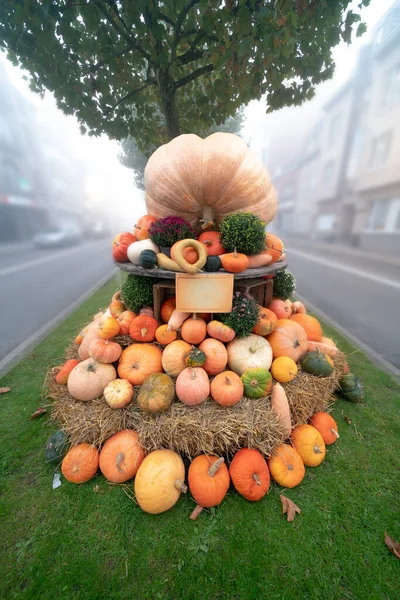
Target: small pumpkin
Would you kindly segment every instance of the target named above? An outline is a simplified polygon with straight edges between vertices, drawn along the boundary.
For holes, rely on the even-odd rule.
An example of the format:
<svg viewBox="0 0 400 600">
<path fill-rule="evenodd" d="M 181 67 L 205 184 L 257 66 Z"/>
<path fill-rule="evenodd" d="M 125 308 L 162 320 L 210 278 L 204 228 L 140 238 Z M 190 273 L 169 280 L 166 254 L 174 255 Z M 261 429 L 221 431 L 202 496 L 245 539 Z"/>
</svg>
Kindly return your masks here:
<svg viewBox="0 0 400 600">
<path fill-rule="evenodd" d="M 99 460 L 99 466 L 102 473 L 107 480 L 113 483 L 123 483 L 133 478 L 136 474 L 144 458 L 144 451 L 139 442 L 138 436 L 136 432 L 132 430 L 125 429 L 118 432 L 111 436 L 105 443 L 100 453 Z"/>
<path fill-rule="evenodd" d="M 128 247 L 133 243 L 137 241 L 137 238 L 132 234 L 128 232 L 124 232 L 119 234 L 114 238 L 112 246 L 112 253 L 113 259 L 117 262 L 121 263 L 129 261 L 127 254 Z"/>
<path fill-rule="evenodd" d="M 242 338 L 236 338 L 227 345 L 228 357 L 228 362 L 230 369 L 240 375 L 249 369 L 258 368 L 269 369 L 272 362 L 272 350 L 268 341 L 262 337 L 251 333 L 249 336 Z"/>
<path fill-rule="evenodd" d="M 209 336 L 222 342 L 227 343 L 233 340 L 236 336 L 236 332 L 230 327 L 217 320 L 211 320 L 207 325 L 207 332 Z"/>
<path fill-rule="evenodd" d="M 155 373 L 147 377 L 141 386 L 137 398 L 137 404 L 142 411 L 148 413 L 157 414 L 169 409 L 175 397 L 175 389 L 173 381 L 169 375 L 162 373 Z"/>
<path fill-rule="evenodd" d="M 125 311 L 126 311 L 126 307 L 124 303 L 122 301 L 116 300 L 117 301 L 112 301 L 109 307 L 109 309 L 110 313 L 113 318 L 118 319 L 121 314 Z"/>
<path fill-rule="evenodd" d="M 173 507 L 178 500 L 182 492 L 184 493 L 188 490 L 184 484 L 185 474 L 184 464 L 179 454 L 167 449 L 161 449 L 152 452 L 145 457 L 136 474 L 134 485 L 134 490 L 136 499 L 140 507 L 146 512 L 152 514 L 158 514 L 166 511 Z"/>
<path fill-rule="evenodd" d="M 237 374 L 232 371 L 224 371 L 214 377 L 211 383 L 211 396 L 216 402 L 222 406 L 232 406 L 238 403 L 244 395 L 244 388 L 242 380 Z"/>
<path fill-rule="evenodd" d="M 153 243 L 151 239 L 143 239 L 145 240 L 138 241 L 132 244 L 128 247 L 127 254 L 129 261 L 134 264 L 138 266 L 140 265 L 140 258 L 143 251 L 148 250 L 153 251 L 156 255 L 159 253 L 159 249 L 156 244 Z"/>
<path fill-rule="evenodd" d="M 291 438 L 291 443 L 301 457 L 305 465 L 311 467 L 318 466 L 324 460 L 326 452 L 325 444 L 321 435 L 315 428 L 310 425 L 305 424 L 297 427 L 292 431 Z"/>
<path fill-rule="evenodd" d="M 64 430 L 60 429 L 51 435 L 48 440 L 46 444 L 45 455 L 46 462 L 58 465 L 64 457 L 68 450 L 69 444 L 67 436 Z"/>
<path fill-rule="evenodd" d="M 292 303 L 292 314 L 306 314 L 306 309 L 303 303 L 299 301 L 294 301 L 296 302 Z"/>
<path fill-rule="evenodd" d="M 190 352 L 186 355 L 185 362 L 188 367 L 202 367 L 204 364 L 206 360 L 206 356 L 204 352 L 198 348 L 193 347 Z"/>
<path fill-rule="evenodd" d="M 155 340 L 155 333 L 158 327 L 158 321 L 154 317 L 142 314 L 132 320 L 129 329 L 129 334 L 132 339 L 139 342 L 151 342 Z"/>
<path fill-rule="evenodd" d="M 229 472 L 233 485 L 238 492 L 248 500 L 253 501 L 259 501 L 267 494 L 270 484 L 270 476 L 267 463 L 262 455 L 258 450 L 249 448 L 243 448 L 235 453 L 229 468 Z"/>
<path fill-rule="evenodd" d="M 307 350 L 307 338 L 304 329 L 297 323 L 288 319 L 278 319 L 274 332 L 267 337 L 268 341 L 271 346 L 274 360 L 275 359 L 281 356 L 287 356 L 297 362 Z"/>
<path fill-rule="evenodd" d="M 272 385 L 272 378 L 268 369 L 262 368 L 247 369 L 242 375 L 241 378 L 244 388 L 244 395 L 249 398 L 256 399 L 267 397 Z"/>
<path fill-rule="evenodd" d="M 186 368 L 186 357 L 192 348 L 190 344 L 182 340 L 176 340 L 168 345 L 162 352 L 162 366 L 165 372 L 172 377 L 177 377 L 181 371 Z"/>
<path fill-rule="evenodd" d="M 172 314 L 176 307 L 176 301 L 175 297 L 172 297 L 168 298 L 162 303 L 160 312 L 162 321 L 167 324 Z"/>
<path fill-rule="evenodd" d="M 132 311 L 128 310 L 126 310 L 118 317 L 118 321 L 120 325 L 120 334 L 123 335 L 128 335 L 129 333 L 129 328 L 131 323 L 134 318 L 136 318 L 137 314 Z"/>
<path fill-rule="evenodd" d="M 78 484 L 87 482 L 97 473 L 99 462 L 99 455 L 98 451 L 94 446 L 87 443 L 83 443 L 74 446 L 70 449 L 62 461 L 61 470 L 65 478 L 72 483 Z"/>
<path fill-rule="evenodd" d="M 146 249 L 141 252 L 141 253 L 139 257 L 139 264 L 142 268 L 147 269 L 153 269 L 157 264 L 157 255 L 155 251 L 151 249 Z"/>
<path fill-rule="evenodd" d="M 176 331 L 170 331 L 167 324 L 165 324 L 160 326 L 156 329 L 155 336 L 157 342 L 164 346 L 168 345 L 169 344 L 177 339 L 177 335 Z"/>
<path fill-rule="evenodd" d="M 88 329 L 88 327 L 84 327 L 86 328 L 82 329 L 76 337 L 75 340 L 75 344 L 79 345 L 81 344 L 86 333 Z"/>
<path fill-rule="evenodd" d="M 271 407 L 273 411 L 283 422 L 286 426 L 284 433 L 284 439 L 287 439 L 290 435 L 292 431 L 291 413 L 287 396 L 285 391 L 283 387 L 277 382 L 272 388 L 271 399 Z"/>
<path fill-rule="evenodd" d="M 192 318 L 186 319 L 183 323 L 181 327 L 181 335 L 183 339 L 187 342 L 191 344 L 199 344 L 203 341 L 206 336 L 207 332 L 207 326 L 204 320 L 200 318 L 199 319 L 195 313 Z"/>
<path fill-rule="evenodd" d="M 68 359 L 63 365 L 56 375 L 55 379 L 57 383 L 63 385 L 67 384 L 68 378 L 73 368 L 74 368 L 78 365 L 80 361 L 76 359 Z"/>
<path fill-rule="evenodd" d="M 70 373 L 67 384 L 70 395 L 77 400 L 86 401 L 92 400 L 100 396 L 107 385 L 116 378 L 116 372 L 114 368 L 111 364 L 100 363 L 90 358 L 79 363 Z"/>
<path fill-rule="evenodd" d="M 188 367 L 179 373 L 176 382 L 176 394 L 180 401 L 189 406 L 193 406 L 203 402 L 210 396 L 210 384 L 208 376 L 205 370 L 199 367 Z"/>
<path fill-rule="evenodd" d="M 316 412 L 310 420 L 310 425 L 314 427 L 321 435 L 325 445 L 330 445 L 336 442 L 339 437 L 338 428 L 336 423 L 332 416 L 325 412 Z"/>
<path fill-rule="evenodd" d="M 118 343 L 107 340 L 101 339 L 91 341 L 89 348 L 89 353 L 91 357 L 98 362 L 105 363 L 112 363 L 118 360 L 122 353 L 122 347 Z"/>
<path fill-rule="evenodd" d="M 113 409 L 117 409 L 122 408 L 128 404 L 132 400 L 134 393 L 133 387 L 131 383 L 125 379 L 115 379 L 108 384 L 104 390 L 103 394 L 108 405 Z"/>
<path fill-rule="evenodd" d="M 120 325 L 117 319 L 111 317 L 101 317 L 97 324 L 98 334 L 100 338 L 105 339 L 109 339 L 116 336 L 120 331 Z"/>
<path fill-rule="evenodd" d="M 152 215 L 145 215 L 140 218 L 137 222 L 134 227 L 134 234 L 139 241 L 149 239 L 150 235 L 148 231 L 152 224 L 156 222 L 157 218 Z"/>
<path fill-rule="evenodd" d="M 240 273 L 247 269 L 249 264 L 249 258 L 244 254 L 239 253 L 235 250 L 234 252 L 221 255 L 221 262 L 223 269 L 230 273 Z"/>
<path fill-rule="evenodd" d="M 89 349 L 91 342 L 95 339 L 100 339 L 98 327 L 99 320 L 96 320 L 89 325 L 85 334 L 84 338 L 79 346 L 78 353 L 79 359 L 82 361 L 90 358 Z"/>
<path fill-rule="evenodd" d="M 275 313 L 278 319 L 289 319 L 292 313 L 292 306 L 290 300 L 282 300 L 278 298 L 273 298 L 268 307 L 268 309 Z"/>
<path fill-rule="evenodd" d="M 120 378 L 128 380 L 132 385 L 142 385 L 146 378 L 153 373 L 161 373 L 163 369 L 162 366 L 162 352 L 160 348 L 144 343 L 136 343 L 126 348 L 122 353 L 118 367 L 118 374 Z"/>
<path fill-rule="evenodd" d="M 198 456 L 191 462 L 188 473 L 188 482 L 190 491 L 193 497 L 199 506 L 209 508 L 220 504 L 228 491 L 230 483 L 230 478 L 228 469 L 224 462 L 224 458 L 202 454 Z"/>
<path fill-rule="evenodd" d="M 329 358 L 318 350 L 314 352 L 306 352 L 301 358 L 300 362 L 302 370 L 308 373 L 312 374 L 316 376 L 327 377 L 333 373 L 334 369 L 331 363 L 327 359 Z"/>
<path fill-rule="evenodd" d="M 265 251 L 272 257 L 272 261 L 270 264 L 277 262 L 281 257 L 283 253 L 284 244 L 280 238 L 275 235 L 268 232 L 266 235 L 265 244 Z"/>
<path fill-rule="evenodd" d="M 297 375 L 298 369 L 296 364 L 293 359 L 285 356 L 280 356 L 273 361 L 271 367 L 271 373 L 275 380 L 280 383 L 285 383 L 289 382 Z"/>
<path fill-rule="evenodd" d="M 154 311 L 152 306 L 144 306 L 146 307 L 142 307 L 139 312 L 139 315 L 143 315 L 147 316 L 154 317 Z"/>
<path fill-rule="evenodd" d="M 350 402 L 358 403 L 362 401 L 364 397 L 364 392 L 363 387 L 359 378 L 351 372 L 346 372 L 339 382 L 339 392 L 344 399 Z"/>
<path fill-rule="evenodd" d="M 321 342 L 322 336 L 322 330 L 321 326 L 319 322 L 316 318 L 309 315 L 300 313 L 293 314 L 290 316 L 290 320 L 295 321 L 301 325 L 306 332 L 307 338 L 310 342 L 311 341 Z"/>
<path fill-rule="evenodd" d="M 206 355 L 206 360 L 203 366 L 208 375 L 212 376 L 221 373 L 226 367 L 228 360 L 228 355 L 227 350 L 222 342 L 212 338 L 207 338 L 201 343 L 199 347 Z"/>
<path fill-rule="evenodd" d="M 219 232 L 215 231 L 205 231 L 201 233 L 198 239 L 201 242 L 206 246 L 207 250 L 208 256 L 218 256 L 225 253 L 225 249 L 223 247 L 220 242 L 220 236 Z"/>
<path fill-rule="evenodd" d="M 278 484 L 285 488 L 293 488 L 300 484 L 305 475 L 305 469 L 303 461 L 300 455 L 292 446 L 286 444 L 282 444 L 274 450 L 273 454 L 268 461 L 268 465 L 271 476 Z"/>
<path fill-rule="evenodd" d="M 222 265 L 221 260 L 219 256 L 208 256 L 208 257 L 205 264 L 203 268 L 207 272 L 216 272 L 220 270 Z"/>
<path fill-rule="evenodd" d="M 268 309 L 269 308 L 260 307 L 258 321 L 253 329 L 253 333 L 262 336 L 266 336 L 273 332 L 276 326 L 277 321 L 277 317 L 274 312 Z"/>
</svg>

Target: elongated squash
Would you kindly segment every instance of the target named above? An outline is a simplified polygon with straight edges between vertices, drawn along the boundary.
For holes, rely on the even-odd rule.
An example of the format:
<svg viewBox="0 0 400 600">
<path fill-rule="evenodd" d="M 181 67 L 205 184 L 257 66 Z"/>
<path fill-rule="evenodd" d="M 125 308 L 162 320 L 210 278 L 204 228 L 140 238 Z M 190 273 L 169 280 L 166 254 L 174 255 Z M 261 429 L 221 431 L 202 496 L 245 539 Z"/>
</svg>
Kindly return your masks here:
<svg viewBox="0 0 400 600">
<path fill-rule="evenodd" d="M 259 268 L 265 266 L 266 266 L 271 263 L 272 259 L 271 255 L 265 251 L 253 256 L 249 256 L 248 268 Z"/>
<path fill-rule="evenodd" d="M 204 267 L 208 256 L 206 247 L 202 243 L 192 239 L 179 240 L 174 244 L 171 250 L 172 253 L 176 262 L 185 273 L 195 274 Z M 195 263 L 191 264 L 184 258 L 183 251 L 187 248 L 192 248 L 197 251 L 199 258 Z"/>
<path fill-rule="evenodd" d="M 279 383 L 273 384 L 271 395 L 271 405 L 272 409 L 279 418 L 285 423 L 286 427 L 284 435 L 286 440 L 289 437 L 292 431 L 291 416 L 288 400 L 284 389 Z"/>
<path fill-rule="evenodd" d="M 191 313 L 182 312 L 178 311 L 175 309 L 172 313 L 170 318 L 168 322 L 168 331 L 175 331 L 181 327 L 184 321 L 190 317 Z"/>
<path fill-rule="evenodd" d="M 181 272 L 182 270 L 176 262 L 168 257 L 164 254 L 162 253 L 158 253 L 157 256 L 157 266 L 166 270 Z"/>
<path fill-rule="evenodd" d="M 308 341 L 308 345 L 307 350 L 309 351 L 313 351 L 320 350 L 320 352 L 325 354 L 331 357 L 331 358 L 335 356 L 338 352 L 338 348 L 327 344 L 321 343 L 323 342 Z"/>
</svg>

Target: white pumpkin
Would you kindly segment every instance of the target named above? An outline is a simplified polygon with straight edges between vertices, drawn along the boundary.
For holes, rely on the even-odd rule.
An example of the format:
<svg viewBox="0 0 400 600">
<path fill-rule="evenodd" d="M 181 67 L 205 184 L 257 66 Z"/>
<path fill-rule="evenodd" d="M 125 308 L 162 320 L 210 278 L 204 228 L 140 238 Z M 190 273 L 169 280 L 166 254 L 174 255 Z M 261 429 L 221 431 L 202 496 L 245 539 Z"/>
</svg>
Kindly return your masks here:
<svg viewBox="0 0 400 600">
<path fill-rule="evenodd" d="M 139 265 L 140 254 L 144 250 L 148 249 L 153 250 L 157 254 L 159 253 L 159 249 L 155 243 L 150 239 L 147 239 L 139 241 L 133 243 L 129 246 L 127 251 L 127 255 L 131 263 L 136 264 L 134 265 Z"/>
<path fill-rule="evenodd" d="M 69 376 L 67 385 L 70 395 L 77 400 L 86 401 L 92 400 L 100 396 L 107 385 L 112 381 L 116 379 L 117 375 L 114 367 L 110 364 L 100 363 L 90 358 L 78 364 L 71 372 Z"/>
<path fill-rule="evenodd" d="M 268 341 L 264 338 L 256 334 L 252 334 L 244 338 L 236 338 L 228 343 L 227 347 L 229 368 L 240 376 L 248 369 L 257 368 L 262 368 L 269 369 L 272 363 L 273 356 L 272 349 Z"/>
</svg>

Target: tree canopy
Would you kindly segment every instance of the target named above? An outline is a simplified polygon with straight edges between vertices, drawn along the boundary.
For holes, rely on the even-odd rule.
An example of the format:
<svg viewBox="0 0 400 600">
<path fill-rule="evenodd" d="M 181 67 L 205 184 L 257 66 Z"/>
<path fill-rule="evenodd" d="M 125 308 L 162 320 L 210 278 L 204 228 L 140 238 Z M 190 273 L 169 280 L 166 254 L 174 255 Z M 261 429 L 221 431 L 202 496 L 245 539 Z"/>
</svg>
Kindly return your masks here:
<svg viewBox="0 0 400 600">
<path fill-rule="evenodd" d="M 189 129 L 205 131 L 214 124 L 221 124 L 241 106 L 266 94 L 268 110 L 298 104 L 311 97 L 317 84 L 331 77 L 334 67 L 331 49 L 342 40 L 350 42 L 355 27 L 360 35 L 364 30 L 358 10 L 370 0 L 359 0 L 357 11 L 350 9 L 350 0 L 180 0 L 0 0 L 0 45 L 13 63 L 29 70 L 31 88 L 41 94 L 46 88 L 54 93 L 59 108 L 77 117 L 83 130 L 93 135 L 104 133 L 116 139 L 133 137 L 141 151 L 151 144 L 158 145 Z"/>
</svg>

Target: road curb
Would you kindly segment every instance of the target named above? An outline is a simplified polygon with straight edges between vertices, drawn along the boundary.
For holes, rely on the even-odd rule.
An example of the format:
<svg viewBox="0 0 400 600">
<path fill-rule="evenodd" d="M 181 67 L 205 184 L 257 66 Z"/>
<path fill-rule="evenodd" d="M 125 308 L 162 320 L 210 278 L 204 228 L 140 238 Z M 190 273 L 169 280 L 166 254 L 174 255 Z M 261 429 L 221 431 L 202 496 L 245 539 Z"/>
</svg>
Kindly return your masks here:
<svg viewBox="0 0 400 600">
<path fill-rule="evenodd" d="M 109 282 L 118 271 L 115 267 L 110 273 L 105 276 L 75 301 L 62 311 L 55 317 L 23 342 L 18 345 L 8 354 L 0 360 L 0 378 L 5 375 L 37 345 L 42 341 L 63 321 L 73 312 L 103 286 Z"/>
<path fill-rule="evenodd" d="M 331 318 L 325 313 L 302 296 L 296 293 L 295 295 L 297 299 L 304 303 L 314 315 L 322 320 L 335 329 L 352 344 L 360 348 L 374 365 L 389 374 L 395 379 L 397 383 L 400 383 L 400 370 L 358 338 L 349 332 L 337 322 Z"/>
</svg>

